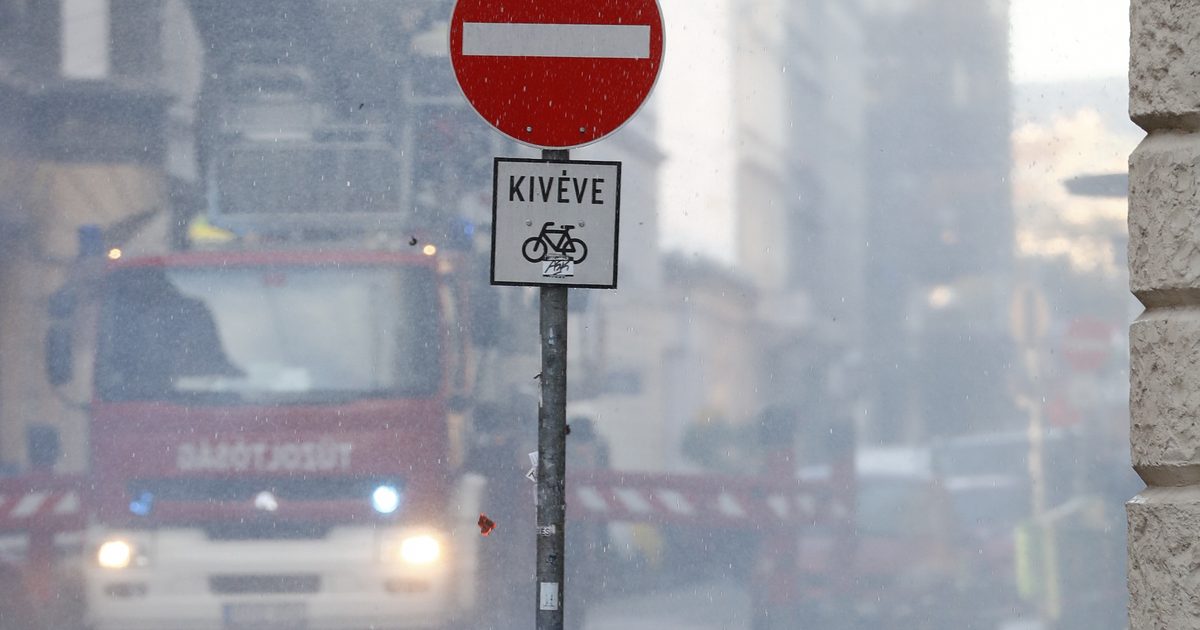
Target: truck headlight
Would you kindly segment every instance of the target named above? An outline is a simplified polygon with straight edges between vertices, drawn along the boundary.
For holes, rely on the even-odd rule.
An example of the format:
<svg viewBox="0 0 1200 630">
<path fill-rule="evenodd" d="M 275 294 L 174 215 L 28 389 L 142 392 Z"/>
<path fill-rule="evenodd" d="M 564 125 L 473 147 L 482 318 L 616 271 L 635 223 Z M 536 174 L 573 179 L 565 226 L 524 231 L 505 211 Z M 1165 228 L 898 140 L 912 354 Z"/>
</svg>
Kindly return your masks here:
<svg viewBox="0 0 1200 630">
<path fill-rule="evenodd" d="M 97 562 L 101 567 L 109 569 L 123 569 L 128 567 L 133 562 L 134 556 L 134 549 L 132 545 L 123 540 L 109 540 L 100 545 L 97 552 Z"/>
<path fill-rule="evenodd" d="M 424 566 L 437 562 L 441 554 L 441 545 L 437 539 L 429 535 L 415 535 L 403 539 L 400 544 L 399 551 L 400 558 L 407 564 Z"/>
<path fill-rule="evenodd" d="M 401 563 L 416 567 L 428 567 L 434 565 L 441 560 L 443 551 L 441 539 L 432 532 L 423 531 L 384 537 L 381 549 L 381 560 L 386 563 Z"/>
<path fill-rule="evenodd" d="M 144 567 L 149 565 L 150 559 L 146 552 L 149 546 L 148 542 L 137 536 L 115 534 L 109 537 L 103 538 L 101 543 L 96 549 L 95 559 L 98 566 L 105 569 L 118 570 L 133 567 Z"/>
</svg>

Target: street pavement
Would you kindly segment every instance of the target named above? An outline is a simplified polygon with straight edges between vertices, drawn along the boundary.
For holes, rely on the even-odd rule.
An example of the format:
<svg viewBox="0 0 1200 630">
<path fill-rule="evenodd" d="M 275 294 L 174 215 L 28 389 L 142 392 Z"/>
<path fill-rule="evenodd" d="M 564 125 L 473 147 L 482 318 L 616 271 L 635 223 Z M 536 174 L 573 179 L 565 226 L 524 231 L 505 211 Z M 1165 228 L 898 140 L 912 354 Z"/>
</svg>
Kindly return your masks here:
<svg viewBox="0 0 1200 630">
<path fill-rule="evenodd" d="M 589 609 L 585 625 L 585 630 L 742 630 L 750 627 L 750 607 L 748 594 L 743 587 L 731 581 L 714 581 L 683 585 L 674 589 L 657 589 L 652 593 L 624 597 L 603 602 Z"/>
</svg>

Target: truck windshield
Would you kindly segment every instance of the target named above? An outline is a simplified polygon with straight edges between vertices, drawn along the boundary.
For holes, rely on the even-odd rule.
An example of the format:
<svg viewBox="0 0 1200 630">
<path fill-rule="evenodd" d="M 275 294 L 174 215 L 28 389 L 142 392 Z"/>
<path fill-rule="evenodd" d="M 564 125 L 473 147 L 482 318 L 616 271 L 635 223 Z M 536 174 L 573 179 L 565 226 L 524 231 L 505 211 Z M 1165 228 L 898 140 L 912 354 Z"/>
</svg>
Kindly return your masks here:
<svg viewBox="0 0 1200 630">
<path fill-rule="evenodd" d="M 146 267 L 115 271 L 106 281 L 96 380 L 99 398 L 109 401 L 179 400 L 215 404 L 244 402 L 316 404 L 361 398 L 429 395 L 436 391 L 441 373 L 435 284 L 431 270 L 420 268 L 370 267 L 271 267 L 173 268 Z"/>
</svg>

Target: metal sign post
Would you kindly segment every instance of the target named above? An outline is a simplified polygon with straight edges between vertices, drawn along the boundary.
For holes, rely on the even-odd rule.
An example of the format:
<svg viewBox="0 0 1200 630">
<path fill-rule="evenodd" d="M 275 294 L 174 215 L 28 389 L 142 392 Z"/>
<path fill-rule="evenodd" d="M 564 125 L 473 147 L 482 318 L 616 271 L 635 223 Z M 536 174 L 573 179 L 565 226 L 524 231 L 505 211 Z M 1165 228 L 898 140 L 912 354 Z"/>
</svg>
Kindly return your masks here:
<svg viewBox="0 0 1200 630">
<path fill-rule="evenodd" d="M 565 552 L 565 517 L 567 346 L 568 287 L 564 286 L 541 286 L 540 292 L 541 380 L 541 399 L 539 410 L 537 482 L 537 562 L 536 567 L 537 597 L 536 630 L 561 630 L 563 626 L 563 607 Z M 543 150 L 543 158 L 549 160 L 569 160 L 569 150 Z"/>
<path fill-rule="evenodd" d="M 567 327 L 567 288 L 617 288 L 617 272 L 621 169 L 619 162 L 570 161 L 568 149 L 545 149 L 540 160 L 496 158 L 493 185 L 493 215 L 491 281 L 493 285 L 540 286 L 541 380 L 541 402 L 539 406 L 539 446 L 532 478 L 537 484 L 537 630 L 560 630 L 563 626 L 565 494 Z"/>
<path fill-rule="evenodd" d="M 486 122 L 518 142 L 543 149 L 541 161 L 497 158 L 494 172 L 491 283 L 497 285 L 539 286 L 542 365 L 537 473 L 537 630 L 563 629 L 567 343 L 567 287 L 616 289 L 621 164 L 614 162 L 569 162 L 569 148 L 587 145 L 613 133 L 637 112 L 653 88 L 662 65 L 665 32 L 657 0 L 585 0 L 566 2 L 551 0 L 456 0 L 449 24 L 450 60 L 464 97 Z"/>
<path fill-rule="evenodd" d="M 537 484 L 537 630 L 560 630 L 563 626 L 565 494 L 567 323 L 567 288 L 616 288 L 619 220 L 621 164 L 616 162 L 569 161 L 569 150 L 545 149 L 540 160 L 496 158 L 494 178 L 491 281 L 493 285 L 540 286 L 541 400 L 539 407 L 539 442 L 534 480 Z"/>
</svg>

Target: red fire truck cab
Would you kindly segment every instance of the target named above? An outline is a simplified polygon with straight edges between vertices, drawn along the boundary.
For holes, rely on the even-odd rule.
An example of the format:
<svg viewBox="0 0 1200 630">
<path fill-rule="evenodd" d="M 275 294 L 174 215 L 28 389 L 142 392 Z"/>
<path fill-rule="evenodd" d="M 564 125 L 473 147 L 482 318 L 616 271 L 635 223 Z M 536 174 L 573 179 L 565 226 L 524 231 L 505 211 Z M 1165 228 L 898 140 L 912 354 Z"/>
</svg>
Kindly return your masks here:
<svg viewBox="0 0 1200 630">
<path fill-rule="evenodd" d="M 86 496 L 90 517 L 85 536 L 87 616 L 94 628 L 397 628 L 437 626 L 465 616 L 473 608 L 478 533 L 471 532 L 484 482 L 456 470 L 454 397 L 462 376 L 464 345 L 457 341 L 456 305 L 445 258 L 410 246 L 396 249 L 197 251 L 111 262 L 100 279 L 90 443 L 92 488 Z"/>
</svg>

